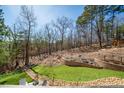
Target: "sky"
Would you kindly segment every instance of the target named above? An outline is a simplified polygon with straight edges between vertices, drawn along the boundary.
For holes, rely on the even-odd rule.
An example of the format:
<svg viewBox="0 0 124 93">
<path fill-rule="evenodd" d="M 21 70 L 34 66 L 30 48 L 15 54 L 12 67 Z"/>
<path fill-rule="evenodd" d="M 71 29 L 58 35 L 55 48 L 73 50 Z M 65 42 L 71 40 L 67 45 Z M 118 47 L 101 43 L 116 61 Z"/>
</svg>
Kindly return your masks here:
<svg viewBox="0 0 124 93">
<path fill-rule="evenodd" d="M 75 5 L 56 5 L 50 6 L 52 5 L 45 6 L 47 5 L 43 5 L 39 6 L 33 6 L 35 17 L 36 15 L 38 28 L 40 28 L 40 26 L 41 26 L 52 21 L 53 20 L 57 19 L 59 17 L 64 16 L 70 18 L 75 21 L 76 21 L 77 17 L 81 15 L 83 11 L 83 7 L 85 6 Z M 7 6 L 2 6 L 3 12 L 4 12 L 5 24 L 10 26 L 10 27 L 15 23 L 17 19 L 20 14 L 20 6 L 12 5 L 5 5 Z"/>
</svg>

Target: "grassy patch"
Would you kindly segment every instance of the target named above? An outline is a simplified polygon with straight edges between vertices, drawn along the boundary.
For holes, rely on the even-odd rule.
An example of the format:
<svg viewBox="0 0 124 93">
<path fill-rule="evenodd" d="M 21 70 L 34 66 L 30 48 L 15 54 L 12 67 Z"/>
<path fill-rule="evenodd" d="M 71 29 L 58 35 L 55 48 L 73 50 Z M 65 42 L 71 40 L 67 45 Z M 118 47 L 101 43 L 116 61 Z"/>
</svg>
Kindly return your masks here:
<svg viewBox="0 0 124 93">
<path fill-rule="evenodd" d="M 0 74 L 0 85 L 18 85 L 19 84 L 19 80 L 22 78 L 25 78 L 27 82 L 31 82 L 33 80 L 24 72 L 19 71 L 15 71 L 10 73 L 4 74 Z"/>
<path fill-rule="evenodd" d="M 52 75 L 54 75 L 55 79 L 59 79 L 67 81 L 89 81 L 102 78 L 109 77 L 115 77 L 124 78 L 124 72 L 119 71 L 115 71 L 106 69 L 98 69 L 83 67 L 72 67 L 66 66 L 62 65 L 64 66 L 57 66 L 50 68 L 52 67 L 37 66 L 32 69 L 34 70 L 38 73 L 42 75 L 48 76 L 48 77 L 52 78 Z"/>
</svg>

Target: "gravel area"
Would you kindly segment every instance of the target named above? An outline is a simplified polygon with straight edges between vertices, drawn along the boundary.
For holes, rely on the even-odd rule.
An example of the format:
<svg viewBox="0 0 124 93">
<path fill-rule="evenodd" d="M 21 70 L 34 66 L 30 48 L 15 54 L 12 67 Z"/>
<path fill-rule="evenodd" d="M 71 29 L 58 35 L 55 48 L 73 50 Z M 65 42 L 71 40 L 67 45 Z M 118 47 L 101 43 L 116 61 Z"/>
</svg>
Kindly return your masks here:
<svg viewBox="0 0 124 93">
<path fill-rule="evenodd" d="M 74 86 L 81 87 L 113 87 L 111 86 L 115 87 L 119 87 L 119 86 L 123 87 L 124 85 L 124 79 L 113 77 L 107 77 L 109 78 L 104 78 L 91 81 L 85 82 L 70 82 L 59 80 L 55 80 L 53 85 L 52 81 L 51 84 L 50 82 L 51 86 L 69 86 L 76 87 Z"/>
</svg>

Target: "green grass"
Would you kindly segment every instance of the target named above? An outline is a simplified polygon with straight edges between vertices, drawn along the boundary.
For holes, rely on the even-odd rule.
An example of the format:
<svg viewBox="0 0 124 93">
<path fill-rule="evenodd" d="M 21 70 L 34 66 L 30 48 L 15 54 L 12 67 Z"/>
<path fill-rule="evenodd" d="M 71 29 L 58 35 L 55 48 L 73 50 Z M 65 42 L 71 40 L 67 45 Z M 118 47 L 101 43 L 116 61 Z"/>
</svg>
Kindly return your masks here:
<svg viewBox="0 0 124 93">
<path fill-rule="evenodd" d="M 32 80 L 25 72 L 17 71 L 13 71 L 15 72 L 11 72 L 6 74 L 0 74 L 0 85 L 18 85 L 19 84 L 19 80 L 22 78 L 25 78 L 27 82 L 31 82 Z"/>
<path fill-rule="evenodd" d="M 124 72 L 119 71 L 115 71 L 106 69 L 98 69 L 83 67 L 72 67 L 61 65 L 63 66 L 57 66 L 50 68 L 51 67 L 37 66 L 33 68 L 32 69 L 36 72 L 42 75 L 48 76 L 48 77 L 52 78 L 52 74 L 54 74 L 55 79 L 59 79 L 67 81 L 83 81 L 81 82 L 85 81 L 89 81 L 102 78 L 109 77 L 115 77 L 124 78 Z"/>
</svg>

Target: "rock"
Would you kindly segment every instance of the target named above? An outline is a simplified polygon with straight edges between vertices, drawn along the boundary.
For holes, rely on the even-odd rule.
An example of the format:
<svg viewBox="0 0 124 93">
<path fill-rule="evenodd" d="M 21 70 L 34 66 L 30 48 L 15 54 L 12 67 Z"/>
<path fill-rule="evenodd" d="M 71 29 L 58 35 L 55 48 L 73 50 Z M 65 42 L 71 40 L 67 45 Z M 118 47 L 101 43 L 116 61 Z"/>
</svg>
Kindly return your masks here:
<svg viewBox="0 0 124 93">
<path fill-rule="evenodd" d="M 57 55 L 57 59 L 60 59 L 63 58 L 59 55 Z"/>
<path fill-rule="evenodd" d="M 39 84 L 39 81 L 38 80 L 34 80 L 33 83 L 34 87 L 35 86 Z"/>
<path fill-rule="evenodd" d="M 79 57 L 83 56 L 81 55 L 77 56 Z"/>
<path fill-rule="evenodd" d="M 19 80 L 19 85 L 27 85 L 26 79 L 24 78 Z"/>
<path fill-rule="evenodd" d="M 44 80 L 42 84 L 42 86 L 48 86 L 48 81 L 46 80 Z"/>
</svg>

